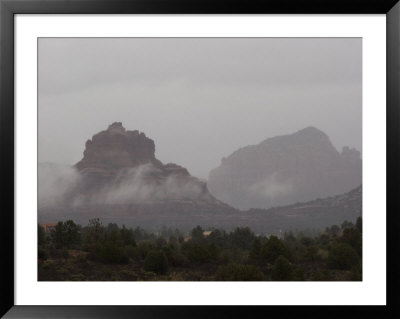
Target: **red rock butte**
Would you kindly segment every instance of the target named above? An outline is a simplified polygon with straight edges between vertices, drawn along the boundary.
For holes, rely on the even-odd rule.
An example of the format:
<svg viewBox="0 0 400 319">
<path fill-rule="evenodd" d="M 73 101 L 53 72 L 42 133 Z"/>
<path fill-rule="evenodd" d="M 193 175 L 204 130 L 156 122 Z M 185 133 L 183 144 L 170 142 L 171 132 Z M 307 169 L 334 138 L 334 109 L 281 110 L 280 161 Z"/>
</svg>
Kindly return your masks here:
<svg viewBox="0 0 400 319">
<path fill-rule="evenodd" d="M 83 178 L 80 187 L 75 190 L 84 194 L 95 193 L 105 186 L 115 183 L 127 174 L 130 169 L 137 167 L 141 165 L 150 164 L 152 168 L 146 175 L 150 182 L 162 183 L 169 177 L 173 177 L 182 184 L 189 183 L 197 185 L 198 188 L 202 190 L 202 195 L 206 194 L 208 198 L 214 200 L 208 191 L 205 183 L 190 175 L 187 169 L 183 167 L 173 163 L 164 164 L 155 157 L 155 143 L 143 133 L 136 130 L 131 131 L 127 130 L 123 127 L 121 122 L 114 122 L 106 130 L 93 135 L 92 139 L 87 140 L 82 160 L 78 162 L 75 166 Z"/>
<path fill-rule="evenodd" d="M 109 126 L 107 130 L 99 132 L 86 142 L 85 148 L 82 159 L 74 166 L 80 171 L 87 169 L 96 169 L 117 170 L 125 168 L 134 167 L 142 164 L 151 163 L 156 167 L 161 167 L 162 163 L 155 158 L 155 145 L 153 140 L 149 138 L 143 133 L 137 130 L 131 131 L 127 130 L 123 127 L 121 122 L 115 122 Z"/>
</svg>

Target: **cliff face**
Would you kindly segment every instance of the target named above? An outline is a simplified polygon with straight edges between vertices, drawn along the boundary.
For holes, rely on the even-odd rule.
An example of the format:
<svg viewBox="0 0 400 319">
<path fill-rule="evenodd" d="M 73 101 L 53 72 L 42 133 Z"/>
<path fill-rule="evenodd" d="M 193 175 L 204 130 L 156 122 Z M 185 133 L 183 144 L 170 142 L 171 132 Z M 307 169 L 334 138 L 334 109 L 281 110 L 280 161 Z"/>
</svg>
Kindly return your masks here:
<svg viewBox="0 0 400 319">
<path fill-rule="evenodd" d="M 309 127 L 290 135 L 280 136 L 268 139 L 257 145 L 245 147 L 236 151 L 228 157 L 223 159 L 221 165 L 210 172 L 208 184 L 211 193 L 219 199 L 237 208 L 243 209 L 256 208 L 268 208 L 281 205 L 287 205 L 303 201 L 307 201 L 322 197 L 330 196 L 346 192 L 361 184 L 362 166 L 360 154 L 357 150 L 345 148 L 341 154 L 334 148 L 327 135 L 316 128 Z"/>
</svg>

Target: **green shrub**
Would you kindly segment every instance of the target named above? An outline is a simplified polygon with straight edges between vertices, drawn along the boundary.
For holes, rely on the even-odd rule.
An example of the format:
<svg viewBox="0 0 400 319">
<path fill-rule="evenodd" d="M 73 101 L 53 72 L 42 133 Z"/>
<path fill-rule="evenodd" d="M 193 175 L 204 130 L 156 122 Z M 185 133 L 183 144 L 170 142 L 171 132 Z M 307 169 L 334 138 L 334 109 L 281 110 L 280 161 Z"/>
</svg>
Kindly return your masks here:
<svg viewBox="0 0 400 319">
<path fill-rule="evenodd" d="M 44 260 L 48 259 L 49 255 L 48 251 L 45 249 L 41 247 L 38 247 L 38 258 Z"/>
<path fill-rule="evenodd" d="M 95 251 L 95 259 L 97 259 L 102 262 L 106 263 L 115 264 L 121 264 L 126 263 L 129 261 L 127 257 L 124 253 L 122 248 L 113 243 L 109 242 L 106 242 L 102 245 L 97 245 Z"/>
<path fill-rule="evenodd" d="M 281 255 L 275 261 L 271 274 L 271 279 L 275 281 L 290 281 L 294 279 L 293 276 L 293 267 L 285 257 Z"/>
<path fill-rule="evenodd" d="M 271 236 L 268 241 L 264 244 L 261 250 L 261 255 L 263 259 L 264 260 L 270 263 L 274 263 L 276 259 L 280 256 L 285 256 L 288 260 L 291 256 L 290 255 L 290 251 L 286 244 L 275 236 Z"/>
<path fill-rule="evenodd" d="M 136 247 L 132 246 L 133 245 L 129 245 L 124 247 L 124 253 L 128 258 L 132 258 L 132 259 L 136 258 L 138 252 Z"/>
<path fill-rule="evenodd" d="M 187 242 L 183 247 L 183 251 L 186 256 L 190 262 L 197 264 L 201 264 L 209 262 L 211 260 L 212 256 L 209 250 L 208 249 L 207 245 L 195 242 Z"/>
<path fill-rule="evenodd" d="M 68 221 L 62 222 L 63 221 L 58 222 L 51 234 L 52 241 L 56 246 L 56 248 L 72 248 L 80 244 L 81 240 L 80 226 L 76 224 L 71 220 L 66 220 Z"/>
<path fill-rule="evenodd" d="M 168 247 L 164 247 L 162 250 L 165 254 L 168 260 L 168 264 L 172 266 L 178 267 L 187 266 L 188 262 L 187 258 L 184 255 L 177 251 Z"/>
<path fill-rule="evenodd" d="M 359 230 L 355 228 L 348 228 L 344 229 L 343 233 L 340 239 L 340 242 L 346 243 L 350 245 L 357 253 L 360 257 L 362 254 L 362 241 L 361 234 Z"/>
<path fill-rule="evenodd" d="M 328 260 L 328 265 L 330 268 L 337 269 L 348 270 L 355 266 L 360 265 L 360 259 L 357 253 L 349 244 L 345 243 L 336 243 L 333 244 L 329 253 Z"/>
<path fill-rule="evenodd" d="M 41 246 L 47 244 L 47 238 L 44 228 L 42 226 L 38 225 L 38 245 Z"/>
<path fill-rule="evenodd" d="M 168 270 L 168 260 L 164 252 L 159 250 L 151 250 L 147 255 L 144 262 L 144 268 L 146 271 L 150 271 L 155 273 L 158 274 L 166 274 Z"/>
<path fill-rule="evenodd" d="M 152 250 L 152 245 L 148 242 L 142 242 L 137 245 L 137 246 L 135 258 L 138 261 L 143 261 L 146 257 L 148 253 L 148 252 Z"/>
<path fill-rule="evenodd" d="M 65 260 L 66 259 L 70 258 L 70 255 L 67 249 L 63 249 L 62 252 L 62 256 Z"/>
<path fill-rule="evenodd" d="M 232 247 L 233 247 L 245 250 L 249 249 L 252 245 L 255 238 L 255 236 L 253 232 L 247 227 L 237 227 L 229 236 L 229 237 Z"/>
</svg>

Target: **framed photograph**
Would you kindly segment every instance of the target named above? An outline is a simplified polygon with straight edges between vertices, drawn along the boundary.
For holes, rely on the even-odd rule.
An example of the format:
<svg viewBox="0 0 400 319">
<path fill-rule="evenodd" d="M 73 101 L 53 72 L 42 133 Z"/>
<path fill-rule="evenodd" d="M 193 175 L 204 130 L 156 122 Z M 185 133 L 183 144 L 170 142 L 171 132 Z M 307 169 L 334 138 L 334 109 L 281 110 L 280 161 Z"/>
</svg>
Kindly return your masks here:
<svg viewBox="0 0 400 319">
<path fill-rule="evenodd" d="M 330 0 L 316 4 L 312 1 L 230 3 L 194 1 L 1 1 L 1 161 L 3 185 L 3 241 L 1 314 L 8 318 L 65 317 L 128 318 L 224 316 L 240 312 L 244 315 L 277 315 L 354 317 L 363 313 L 389 318 L 399 315 L 395 291 L 398 281 L 395 243 L 399 241 L 396 194 L 399 124 L 399 87 L 400 7 L 397 1 L 350 1 L 345 5 Z"/>
</svg>

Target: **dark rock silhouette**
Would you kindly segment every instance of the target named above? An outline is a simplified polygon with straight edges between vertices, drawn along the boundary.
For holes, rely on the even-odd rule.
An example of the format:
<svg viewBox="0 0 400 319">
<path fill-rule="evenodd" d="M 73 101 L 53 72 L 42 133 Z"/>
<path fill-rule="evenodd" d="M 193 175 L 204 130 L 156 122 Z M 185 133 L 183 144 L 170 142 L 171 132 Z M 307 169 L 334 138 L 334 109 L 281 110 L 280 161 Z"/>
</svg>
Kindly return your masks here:
<svg viewBox="0 0 400 319">
<path fill-rule="evenodd" d="M 219 199 L 239 209 L 264 208 L 286 205 L 302 201 L 306 201 L 347 192 L 361 184 L 362 164 L 359 151 L 345 147 L 340 154 L 334 147 L 325 133 L 313 127 L 309 127 L 292 134 L 270 138 L 257 145 L 247 146 L 238 150 L 223 160 L 220 166 L 210 172 L 208 184 L 211 193 Z"/>
<path fill-rule="evenodd" d="M 83 159 L 74 166 L 80 171 L 83 172 L 88 169 L 96 169 L 101 170 L 114 171 L 119 169 L 137 166 L 141 164 L 151 163 L 160 168 L 163 164 L 155 158 L 155 146 L 154 141 L 145 136 L 146 135 L 136 130 L 132 131 L 128 131 L 123 127 L 121 122 L 115 122 L 109 126 L 107 130 L 98 133 L 86 142 Z"/>
</svg>

